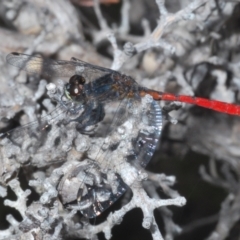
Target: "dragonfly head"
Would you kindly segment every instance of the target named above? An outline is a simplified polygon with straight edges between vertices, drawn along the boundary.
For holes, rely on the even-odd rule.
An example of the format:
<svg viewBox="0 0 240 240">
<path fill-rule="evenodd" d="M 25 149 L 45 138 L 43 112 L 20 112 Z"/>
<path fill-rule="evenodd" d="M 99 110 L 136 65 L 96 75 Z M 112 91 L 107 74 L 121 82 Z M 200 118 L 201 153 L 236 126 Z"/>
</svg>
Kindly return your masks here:
<svg viewBox="0 0 240 240">
<path fill-rule="evenodd" d="M 80 75 L 74 75 L 69 79 L 69 83 L 66 84 L 65 89 L 65 94 L 67 98 L 72 100 L 78 97 L 79 96 L 83 93 L 83 85 L 84 85 L 86 81 L 84 77 Z"/>
</svg>

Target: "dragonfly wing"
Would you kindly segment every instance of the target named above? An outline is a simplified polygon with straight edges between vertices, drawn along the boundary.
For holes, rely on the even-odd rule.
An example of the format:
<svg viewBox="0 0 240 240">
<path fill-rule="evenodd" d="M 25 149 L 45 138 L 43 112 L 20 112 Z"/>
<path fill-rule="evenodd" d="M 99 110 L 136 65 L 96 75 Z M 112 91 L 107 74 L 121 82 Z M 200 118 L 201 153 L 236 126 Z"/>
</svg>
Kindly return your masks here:
<svg viewBox="0 0 240 240">
<path fill-rule="evenodd" d="M 74 197 L 78 191 L 78 199 L 77 204 L 69 202 L 68 204 L 69 208 L 80 210 L 83 215 L 88 218 L 93 218 L 98 216 L 108 208 L 124 194 L 129 187 L 125 184 L 117 170 L 113 167 L 115 163 L 113 159 L 113 154 L 118 154 L 117 146 L 119 145 L 120 139 L 116 134 L 118 128 L 127 120 L 128 114 L 126 110 L 128 99 L 125 98 L 121 101 L 108 102 L 105 106 L 105 116 L 103 121 L 99 123 L 92 141 L 91 147 L 87 153 L 87 156 L 94 161 L 94 166 L 91 163 L 88 168 L 83 170 L 79 168 L 78 179 L 84 175 L 74 191 L 75 192 Z M 67 175 L 73 178 L 76 174 L 72 172 Z M 101 97 L 105 99 L 104 92 Z M 65 187 L 65 183 L 61 185 Z M 69 196 L 69 193 L 64 195 Z"/>
<path fill-rule="evenodd" d="M 44 58 L 40 56 L 34 56 L 25 54 L 17 53 L 12 53 L 7 55 L 6 59 L 9 64 L 19 68 L 20 69 L 28 72 L 34 74 L 40 74 L 46 77 L 70 77 L 74 75 L 80 75 L 85 78 L 86 82 L 90 82 L 111 73 L 114 73 L 114 71 L 110 69 L 96 66 L 82 61 L 74 58 L 70 61 L 60 60 L 55 60 Z"/>
<path fill-rule="evenodd" d="M 148 95 L 139 99 L 131 99 L 128 103 L 126 110 L 127 114 L 126 116 L 127 121 L 132 120 L 133 127 L 132 125 L 131 136 L 129 133 L 129 139 L 131 139 L 131 149 L 129 149 L 126 159 L 134 165 L 145 168 L 148 163 L 152 157 L 158 144 L 160 136 L 162 129 L 162 114 L 161 109 L 158 103 L 154 100 Z"/>
<path fill-rule="evenodd" d="M 100 154 L 92 157 L 98 161 L 102 161 L 101 164 L 104 163 L 104 168 L 111 166 L 110 162 L 115 151 L 119 151 L 116 155 L 120 158 L 125 159 L 144 168 L 145 168 L 152 157 L 158 144 L 162 129 L 162 114 L 161 109 L 157 101 L 153 100 L 151 96 L 148 95 L 142 98 L 125 98 L 119 103 L 114 105 L 110 102 L 106 104 L 106 108 L 110 109 L 114 109 L 111 118 L 107 113 L 107 109 L 106 109 L 105 118 L 101 124 L 108 127 L 105 131 L 107 132 L 105 141 L 107 141 L 108 149 L 104 153 L 104 157 Z M 122 148 L 124 151 L 120 152 Z"/>
<path fill-rule="evenodd" d="M 9 149 L 8 153 L 8 157 L 17 160 L 15 161 L 23 164 L 31 162 L 32 165 L 39 167 L 45 166 L 53 163 L 56 161 L 60 161 L 65 160 L 66 152 L 63 146 L 66 145 L 67 139 L 69 138 L 69 134 L 66 127 L 64 122 L 67 114 L 66 110 L 62 109 L 61 107 L 57 107 L 54 111 L 44 116 L 39 118 L 38 120 L 16 128 L 10 131 L 0 134 L 1 145 L 5 145 L 6 149 Z"/>
</svg>

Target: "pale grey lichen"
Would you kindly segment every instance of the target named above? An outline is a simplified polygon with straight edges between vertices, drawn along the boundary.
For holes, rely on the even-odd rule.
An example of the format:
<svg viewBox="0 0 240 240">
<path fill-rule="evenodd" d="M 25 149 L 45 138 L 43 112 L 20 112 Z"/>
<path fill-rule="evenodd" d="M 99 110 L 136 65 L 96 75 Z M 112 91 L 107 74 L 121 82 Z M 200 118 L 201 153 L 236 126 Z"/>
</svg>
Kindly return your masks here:
<svg viewBox="0 0 240 240">
<path fill-rule="evenodd" d="M 75 212 L 62 206 L 62 202 L 57 202 L 58 196 L 66 192 L 66 184 L 59 195 L 58 182 L 70 175 L 71 171 L 66 171 L 68 166 L 88 161 L 91 155 L 94 160 L 98 152 L 98 161 L 104 166 L 115 168 L 114 164 L 104 160 L 109 155 L 116 160 L 116 166 L 129 184 L 131 188 L 143 188 L 151 198 L 160 199 L 159 190 L 165 197 L 174 198 L 180 197 L 178 192 L 172 188 L 176 180 L 174 176 L 167 176 L 163 174 L 153 174 L 139 168 L 139 163 L 131 165 L 124 162 L 124 148 L 131 149 L 131 144 L 121 140 L 122 149 L 106 155 L 107 141 L 103 147 L 104 133 L 94 138 L 75 131 L 75 122 L 64 124 L 65 115 L 64 110 L 46 97 L 43 90 L 46 82 L 42 81 L 42 85 L 36 84 L 34 77 L 27 77 L 25 73 L 5 65 L 6 54 L 15 51 L 31 54 L 37 53 L 57 59 L 69 59 L 73 56 L 94 64 L 104 66 L 112 65 L 112 69 L 126 71 L 144 86 L 157 90 L 189 95 L 204 93 L 202 96 L 227 102 L 239 102 L 240 73 L 239 69 L 239 51 L 235 51 L 239 45 L 239 3 L 235 1 L 218 0 L 170 1 L 160 0 L 152 1 L 121 1 L 121 12 L 112 18 L 109 8 L 100 8 L 101 1 L 93 1 L 98 23 L 91 13 L 83 14 L 77 4 L 87 1 L 64 0 L 50 1 L 13 0 L 0 0 L 0 33 L 1 37 L 0 66 L 1 70 L 0 79 L 0 129 L 8 130 L 16 122 L 21 126 L 46 116 L 45 121 L 54 124 L 39 147 L 37 140 L 26 131 L 16 137 L 17 145 L 6 139 L 1 140 L 0 153 L 0 197 L 13 200 L 8 191 L 11 181 L 16 180 L 20 169 L 20 182 L 22 172 L 28 183 L 39 196 L 38 203 L 29 202 L 24 220 L 20 224 L 13 215 L 8 215 L 9 228 L 0 232 L 1 239 L 51 239 L 88 238 L 97 239 L 96 233 L 103 231 L 109 239 L 114 225 L 120 223 L 124 214 L 111 213 L 103 224 L 92 226 Z M 171 112 L 171 117 L 164 117 L 172 123 L 178 122 L 177 126 L 165 121 L 160 153 L 153 158 L 152 164 L 159 167 L 158 171 L 164 172 L 165 163 L 164 158 L 168 156 L 167 162 L 171 162 L 171 172 L 175 174 L 179 180 L 178 189 L 189 190 L 189 177 L 185 163 L 196 162 L 195 157 L 185 158 L 189 150 L 208 156 L 211 160 L 208 169 L 205 163 L 200 172 L 208 187 L 214 184 L 229 194 L 222 204 L 218 215 L 210 216 L 213 212 L 212 205 L 220 205 L 221 199 L 209 198 L 209 194 L 194 185 L 197 192 L 195 199 L 190 198 L 189 202 L 199 203 L 193 211 L 191 220 L 187 206 L 178 224 L 190 224 L 183 227 L 182 234 L 189 232 L 183 237 L 193 239 L 200 236 L 197 228 L 217 222 L 215 229 L 201 228 L 210 239 L 227 239 L 235 235 L 238 227 L 240 203 L 239 198 L 239 159 L 240 155 L 239 140 L 240 132 L 239 119 L 221 114 L 199 113 L 185 105 L 182 110 Z M 181 228 L 176 225 L 173 220 L 174 213 L 166 207 L 161 207 L 158 212 L 164 223 L 164 239 L 169 240 L 181 232 Z M 100 183 L 103 178 L 110 186 L 115 193 L 119 181 L 114 181 L 115 171 L 108 171 L 106 179 L 101 171 L 95 170 L 99 177 L 96 182 Z M 48 85 L 49 95 L 59 103 L 61 95 L 54 93 L 64 85 L 52 79 L 54 85 Z M 109 136 L 109 142 L 118 142 L 123 136 L 124 129 L 129 129 L 131 122 L 119 124 L 119 134 Z M 151 232 L 154 239 L 161 239 L 158 227 L 152 218 Z M 120 203 L 127 206 L 131 199 L 131 191 L 127 191 Z M 101 133 L 111 130 L 111 118 L 103 120 L 108 124 L 103 124 Z M 23 183 L 23 190 L 13 190 L 23 193 L 16 202 L 16 208 L 22 200 L 26 189 Z M 113 63 L 97 51 L 98 50 L 113 58 Z M 69 189 L 73 200 L 79 195 Z M 196 168 L 190 168 L 191 174 L 197 176 Z M 34 130 L 34 126 L 28 128 L 38 136 L 40 132 Z M 165 112 L 177 107 L 167 105 Z M 118 164 L 118 158 L 123 161 L 122 170 Z M 208 218 L 201 218 L 208 208 Z M 38 211 L 42 213 L 46 211 L 48 215 L 39 216 Z M 50 199 L 49 204 L 43 206 L 39 199 L 46 203 Z M 184 178 L 178 176 L 182 168 Z M 181 167 L 176 169 L 182 157 Z M 19 212 L 24 212 L 24 203 Z M 124 220 L 129 220 L 132 211 Z M 50 235 L 47 226 L 53 229 Z M 113 46 L 107 45 L 107 38 Z M 137 34 L 141 28 L 143 35 Z M 207 204 L 202 204 L 204 196 Z M 99 151 L 93 148 L 98 145 Z M 139 227 L 135 235 L 140 232 Z M 55 209 L 54 213 L 49 209 Z"/>
</svg>

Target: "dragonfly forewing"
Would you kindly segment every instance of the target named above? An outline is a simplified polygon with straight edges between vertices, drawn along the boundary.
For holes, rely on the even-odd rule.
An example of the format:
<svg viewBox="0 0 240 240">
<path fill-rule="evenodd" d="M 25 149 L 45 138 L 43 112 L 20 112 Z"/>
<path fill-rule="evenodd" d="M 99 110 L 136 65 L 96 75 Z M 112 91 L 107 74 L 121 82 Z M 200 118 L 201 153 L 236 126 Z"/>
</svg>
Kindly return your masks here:
<svg viewBox="0 0 240 240">
<path fill-rule="evenodd" d="M 26 71 L 31 74 L 38 74 L 47 77 L 70 77 L 74 75 L 79 75 L 83 76 L 86 80 L 86 82 L 91 82 L 110 73 L 114 73 L 113 70 L 93 65 L 74 58 L 70 61 L 60 60 L 54 60 L 46 58 L 39 56 L 34 56 L 25 54 L 17 53 L 12 53 L 7 55 L 6 59 L 9 64 L 19 68 L 21 70 Z"/>
</svg>

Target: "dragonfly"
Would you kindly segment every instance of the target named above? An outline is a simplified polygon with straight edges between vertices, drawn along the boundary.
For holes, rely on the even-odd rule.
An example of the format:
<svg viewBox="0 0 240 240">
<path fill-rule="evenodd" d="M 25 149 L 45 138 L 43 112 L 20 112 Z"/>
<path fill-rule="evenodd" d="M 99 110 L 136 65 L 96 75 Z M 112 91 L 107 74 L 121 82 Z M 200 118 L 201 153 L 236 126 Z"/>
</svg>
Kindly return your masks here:
<svg viewBox="0 0 240 240">
<path fill-rule="evenodd" d="M 158 102 L 161 101 L 174 101 L 191 104 L 210 109 L 220 112 L 233 115 L 240 115 L 240 106 L 215 100 L 211 100 L 203 98 L 162 92 L 147 88 L 139 84 L 131 77 L 114 70 L 90 64 L 72 57 L 70 61 L 46 59 L 40 56 L 36 56 L 13 52 L 6 57 L 7 62 L 12 65 L 31 74 L 37 74 L 46 77 L 66 77 L 70 80 L 64 85 L 63 95 L 57 101 L 63 111 L 54 115 L 50 113 L 50 118 L 58 116 L 62 113 L 68 113 L 72 116 L 70 120 L 65 120 L 66 126 L 72 122 L 77 123 L 75 131 L 84 134 L 91 134 L 88 128 L 104 121 L 108 107 L 112 104 L 116 104 L 116 110 L 113 115 L 107 136 L 123 126 L 127 119 L 132 118 L 137 118 L 137 125 L 139 125 L 139 131 L 131 139 L 131 146 L 127 152 L 126 159 L 139 167 L 145 168 L 152 156 L 158 144 L 162 128 L 162 112 Z M 78 203 L 85 209 L 81 211 L 86 217 L 91 218 L 98 216 L 124 193 L 127 188 L 119 175 L 116 176 L 118 186 L 116 191 L 111 190 L 111 186 L 106 187 L 106 175 L 102 169 L 110 167 L 112 163 L 111 156 L 112 152 L 118 147 L 118 143 L 115 142 L 108 145 L 104 158 L 107 159 L 104 166 L 100 163 L 100 158 L 98 154 L 95 159 L 101 167 L 101 175 L 104 182 L 100 188 L 92 183 L 91 188 L 88 181 L 82 179 L 86 187 L 85 190 L 86 194 L 82 196 L 83 192 L 83 188 L 79 187 Z M 49 127 L 49 123 L 48 118 L 43 118 L 35 124 L 31 124 L 19 129 L 8 132 L 4 135 L 16 142 L 18 138 L 21 145 L 21 136 L 29 133 L 34 126 L 40 126 L 36 143 L 33 140 L 35 147 L 39 147 L 38 139 L 43 140 Z M 100 189 L 106 193 L 104 197 L 98 199 L 96 192 Z M 148 96 L 150 96 L 150 100 L 142 109 L 141 107 Z M 79 176 L 80 169 L 84 169 L 79 167 L 77 173 L 69 175 Z M 145 127 L 140 127 L 142 121 Z M 136 114 L 135 109 L 140 109 Z M 65 198 L 64 203 L 69 203 Z M 46 150 L 50 151 L 51 146 Z M 63 181 L 60 185 L 64 186 Z M 92 178 L 90 182 L 94 182 Z"/>
<path fill-rule="evenodd" d="M 240 106 L 233 104 L 220 101 L 185 95 L 179 95 L 157 91 L 141 86 L 131 77 L 110 69 L 90 64 L 75 58 L 71 58 L 71 61 L 45 59 L 38 56 L 34 56 L 13 52 L 7 56 L 7 62 L 12 65 L 17 67 L 30 73 L 42 74 L 43 76 L 50 77 L 70 77 L 69 85 L 67 85 L 69 96 L 77 100 L 92 97 L 103 103 L 104 103 L 121 99 L 125 97 L 130 98 L 139 98 L 147 95 L 151 95 L 155 101 L 174 101 L 191 104 L 228 114 L 240 116 Z"/>
</svg>

